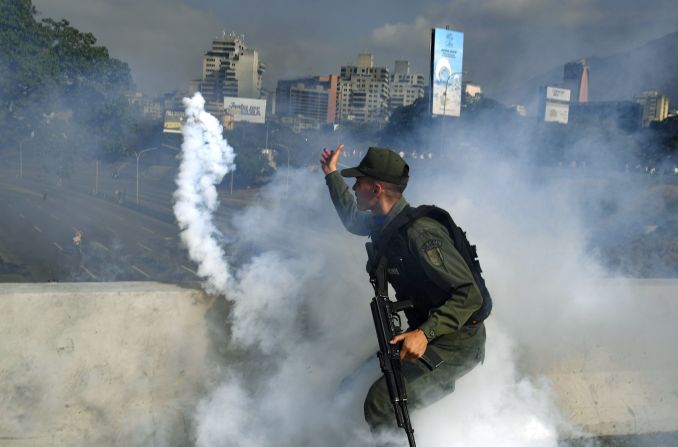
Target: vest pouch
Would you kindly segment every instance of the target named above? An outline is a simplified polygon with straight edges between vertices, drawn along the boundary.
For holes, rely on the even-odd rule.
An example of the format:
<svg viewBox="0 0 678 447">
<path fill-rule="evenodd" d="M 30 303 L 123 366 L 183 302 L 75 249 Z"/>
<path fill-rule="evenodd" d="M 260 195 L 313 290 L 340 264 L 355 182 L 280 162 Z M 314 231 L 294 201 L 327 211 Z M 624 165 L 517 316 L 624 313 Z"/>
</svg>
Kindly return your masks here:
<svg viewBox="0 0 678 447">
<path fill-rule="evenodd" d="M 432 371 L 440 366 L 444 361 L 434 350 L 429 347 L 421 358 L 419 359 L 428 369 Z"/>
</svg>

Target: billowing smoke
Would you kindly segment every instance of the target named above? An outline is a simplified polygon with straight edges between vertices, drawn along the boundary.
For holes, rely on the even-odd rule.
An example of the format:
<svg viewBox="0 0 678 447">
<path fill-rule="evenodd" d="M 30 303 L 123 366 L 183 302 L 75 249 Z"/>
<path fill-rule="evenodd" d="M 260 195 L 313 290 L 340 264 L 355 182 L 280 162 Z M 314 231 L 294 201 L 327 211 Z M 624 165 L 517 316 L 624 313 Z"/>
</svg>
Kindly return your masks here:
<svg viewBox="0 0 678 447">
<path fill-rule="evenodd" d="M 182 147 L 182 160 L 176 181 L 178 187 L 174 195 L 175 201 L 174 212 L 181 231 L 181 238 L 188 249 L 190 258 L 198 264 L 198 274 L 206 280 L 206 289 L 211 292 L 222 293 L 226 290 L 229 277 L 228 265 L 224 260 L 224 253 L 219 244 L 219 233 L 212 221 L 212 214 L 218 206 L 218 197 L 215 185 L 219 184 L 226 173 L 235 168 L 233 162 L 235 155 L 233 150 L 222 137 L 223 130 L 217 119 L 204 110 L 204 98 L 198 92 L 192 99 L 184 98 L 186 110 L 186 122 L 182 129 L 184 140 Z"/>
<path fill-rule="evenodd" d="M 183 239 L 194 253 L 211 253 L 199 270 L 214 291 L 226 297 L 232 304 L 229 317 L 230 342 L 239 353 L 223 372 L 223 381 L 199 404 L 194 421 L 196 444 L 201 447 L 232 446 L 369 445 L 372 441 L 362 414 L 362 402 L 370 384 L 379 377 L 374 332 L 368 306 L 372 291 L 365 274 L 363 240 L 347 233 L 337 219 L 320 173 L 301 169 L 279 172 L 259 194 L 255 203 L 228 222 L 236 241 L 228 247 L 247 255 L 231 272 L 219 243 L 219 231 L 210 222 L 214 202 L 198 197 L 201 192 L 213 191 L 202 184 L 176 196 L 190 198 L 183 211 L 201 231 L 196 236 Z M 629 305 L 629 294 L 607 292 L 596 283 L 605 272 L 587 253 L 587 230 L 581 206 L 580 183 L 565 171 L 545 173 L 492 149 L 488 144 L 464 156 L 440 156 L 428 163 L 410 159 L 412 178 L 406 195 L 411 204 L 434 203 L 448 210 L 478 246 L 484 274 L 495 299 L 495 309 L 487 324 L 488 336 L 486 362 L 458 381 L 456 390 L 433 405 L 412 413 L 417 441 L 424 446 L 458 446 L 557 447 L 560 438 L 580 435 L 580 430 L 561 414 L 549 382 L 538 375 L 551 372 L 556 364 L 564 372 L 580 366 L 582 372 L 600 360 L 596 346 L 607 341 L 633 347 L 632 335 L 619 336 L 624 323 L 633 320 L 640 309 Z M 184 160 L 194 159 L 187 151 L 206 151 L 215 141 L 214 133 L 185 131 Z M 178 177 L 198 184 L 208 173 L 225 171 L 205 160 L 194 165 L 192 174 Z M 603 328 L 600 317 L 613 309 L 615 317 Z M 395 434 L 398 443 L 406 442 L 403 432 Z M 189 117 L 203 116 L 204 112 L 189 112 Z M 186 126 L 201 125 L 194 117 Z M 358 163 L 347 156 L 341 163 Z M 645 360 L 655 354 L 644 350 Z M 643 319 L 652 317 L 642 309 Z"/>
<path fill-rule="evenodd" d="M 234 220 L 239 243 L 256 253 L 239 271 L 226 296 L 234 300 L 231 315 L 232 342 L 260 355 L 262 360 L 248 365 L 252 370 L 233 368 L 222 383 L 199 407 L 196 418 L 197 446 L 241 445 L 246 446 L 286 445 L 370 445 L 370 439 L 362 414 L 362 402 L 369 386 L 380 374 L 375 356 L 376 342 L 368 308 L 371 290 L 364 272 L 364 253 L 360 239 L 347 234 L 339 222 L 330 203 L 320 174 L 297 169 L 289 173 L 291 194 L 285 195 L 286 173 L 281 174 L 263 191 L 259 201 L 265 205 L 251 207 Z M 437 446 L 458 445 L 556 446 L 559 431 L 567 425 L 559 416 L 546 383 L 532 383 L 517 370 L 511 336 L 501 327 L 507 324 L 490 321 L 487 328 L 490 335 L 486 363 L 461 380 L 455 393 L 423 411 L 412 413 L 417 436 L 421 444 Z M 490 251 L 486 250 L 488 276 L 507 280 L 510 287 L 525 279 L 515 274 L 518 266 L 503 275 L 494 268 Z M 433 200 L 448 206 L 454 203 L 466 217 L 474 206 L 462 199 L 464 193 L 459 192 Z M 505 291 L 497 285 L 495 291 L 500 301 L 498 314 L 507 313 Z M 397 432 L 396 439 L 401 443 L 405 436 Z M 490 247 L 489 235 L 483 246 Z M 258 368 L 269 370 L 264 375 Z"/>
</svg>

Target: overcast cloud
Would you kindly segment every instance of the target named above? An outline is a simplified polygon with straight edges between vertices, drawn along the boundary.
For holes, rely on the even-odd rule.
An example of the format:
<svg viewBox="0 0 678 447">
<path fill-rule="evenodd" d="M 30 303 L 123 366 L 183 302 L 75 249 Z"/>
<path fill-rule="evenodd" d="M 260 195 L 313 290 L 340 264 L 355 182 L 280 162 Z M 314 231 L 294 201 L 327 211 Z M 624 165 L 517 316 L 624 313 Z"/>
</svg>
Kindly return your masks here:
<svg viewBox="0 0 678 447">
<path fill-rule="evenodd" d="M 498 93 L 519 80 L 540 74 L 567 61 L 589 56 L 604 56 L 633 47 L 678 30 L 678 4 L 673 0 L 565 0 L 459 0 L 437 1 L 372 0 L 368 2 L 340 2 L 297 0 L 281 2 L 266 0 L 239 1 L 197 0 L 33 0 L 42 17 L 65 18 L 82 31 L 92 32 L 113 56 L 129 63 L 139 89 L 148 93 L 159 93 L 175 89 L 186 90 L 189 80 L 201 77 L 201 59 L 214 37 L 223 30 L 245 34 L 247 45 L 258 50 L 267 66 L 263 84 L 273 90 L 278 79 L 302 75 L 338 73 L 341 65 L 354 63 L 359 52 L 373 52 L 376 64 L 392 67 L 395 59 L 410 60 L 415 71 L 428 75 L 429 28 L 448 25 L 465 33 L 464 67 L 466 78 L 481 84 L 489 94 Z"/>
</svg>

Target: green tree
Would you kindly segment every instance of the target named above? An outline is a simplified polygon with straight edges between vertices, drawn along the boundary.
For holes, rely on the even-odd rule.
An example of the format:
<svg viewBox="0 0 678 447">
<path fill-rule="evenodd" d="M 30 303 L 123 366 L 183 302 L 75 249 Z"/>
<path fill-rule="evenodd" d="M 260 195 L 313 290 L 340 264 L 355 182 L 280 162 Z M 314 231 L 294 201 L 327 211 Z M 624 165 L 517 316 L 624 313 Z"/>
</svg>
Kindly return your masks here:
<svg viewBox="0 0 678 447">
<path fill-rule="evenodd" d="M 142 114 L 126 103 L 123 93 L 133 86 L 129 67 L 124 63 L 110 57 L 106 47 L 96 45 L 96 38 L 90 33 L 83 33 L 71 26 L 67 20 L 44 19 L 36 21 L 37 11 L 30 0 L 0 0 L 0 134 L 5 145 L 14 146 L 32 132 L 49 136 L 54 130 L 54 123 L 49 118 L 56 112 L 66 112 L 70 119 L 62 122 L 59 134 L 72 135 L 89 133 L 97 137 L 72 140 L 60 150 L 80 152 L 102 146 L 107 154 L 124 155 L 137 138 L 135 132 Z M 45 138 L 55 146 L 52 154 L 56 156 L 59 138 Z M 59 159 L 68 159 L 60 154 Z"/>
</svg>

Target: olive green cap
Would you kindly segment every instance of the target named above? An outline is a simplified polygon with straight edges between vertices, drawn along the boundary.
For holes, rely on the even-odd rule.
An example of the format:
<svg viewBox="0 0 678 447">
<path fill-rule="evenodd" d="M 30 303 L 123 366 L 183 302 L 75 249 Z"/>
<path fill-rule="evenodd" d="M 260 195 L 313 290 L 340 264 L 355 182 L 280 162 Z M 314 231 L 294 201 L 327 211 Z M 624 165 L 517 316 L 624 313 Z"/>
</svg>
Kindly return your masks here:
<svg viewBox="0 0 678 447">
<path fill-rule="evenodd" d="M 365 156 L 357 167 L 345 169 L 341 170 L 341 175 L 345 177 L 358 177 L 367 176 L 374 179 L 402 186 L 406 186 L 409 179 L 409 167 L 405 161 L 396 153 L 388 148 L 370 147 Z"/>
</svg>

